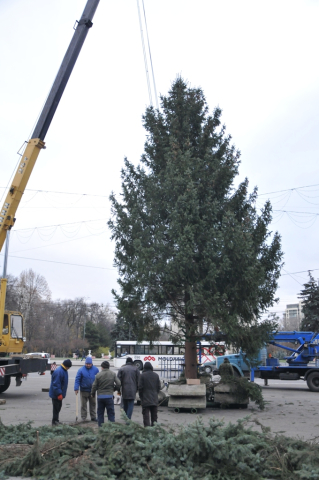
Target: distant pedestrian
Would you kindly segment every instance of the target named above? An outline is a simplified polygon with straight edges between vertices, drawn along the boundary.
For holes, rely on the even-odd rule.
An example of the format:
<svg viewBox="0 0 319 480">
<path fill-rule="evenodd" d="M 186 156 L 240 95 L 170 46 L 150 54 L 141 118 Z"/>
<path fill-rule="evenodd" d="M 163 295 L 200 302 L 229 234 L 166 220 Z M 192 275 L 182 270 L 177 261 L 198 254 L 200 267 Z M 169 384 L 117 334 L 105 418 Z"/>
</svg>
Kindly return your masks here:
<svg viewBox="0 0 319 480">
<path fill-rule="evenodd" d="M 52 399 L 53 411 L 52 425 L 59 425 L 59 414 L 62 407 L 62 401 L 66 396 L 68 384 L 68 371 L 72 364 L 71 359 L 67 359 L 63 361 L 62 365 L 52 372 L 51 383 L 49 393 L 50 398 Z"/>
<path fill-rule="evenodd" d="M 80 352 L 78 348 L 75 352 L 75 355 L 76 359 L 79 359 L 80 355 Z"/>
<path fill-rule="evenodd" d="M 157 373 L 153 372 L 153 367 L 150 362 L 145 362 L 143 371 L 139 379 L 138 389 L 139 395 L 141 401 L 142 409 L 143 421 L 144 427 L 153 426 L 156 421 L 157 423 L 158 399 L 158 394 L 161 388 L 161 383 L 159 377 Z"/>
<path fill-rule="evenodd" d="M 81 415 L 82 421 L 85 421 L 87 417 L 87 403 L 89 400 L 90 415 L 91 421 L 97 421 L 96 414 L 96 402 L 95 395 L 91 397 L 91 391 L 92 387 L 96 374 L 100 373 L 96 366 L 93 366 L 93 362 L 92 357 L 88 356 L 85 361 L 85 365 L 78 370 L 75 380 L 74 389 L 76 396 L 80 389 L 81 407 Z"/>
<path fill-rule="evenodd" d="M 84 358 L 86 358 L 85 348 L 84 350 L 83 348 L 82 352 L 82 356 L 81 360 L 82 362 Z"/>
<path fill-rule="evenodd" d="M 125 412 L 128 418 L 131 419 L 133 411 L 136 394 L 138 389 L 138 385 L 140 374 L 139 369 L 134 365 L 131 357 L 127 357 L 125 365 L 119 369 L 118 373 L 118 377 L 121 383 L 122 396 L 123 406 Z"/>
<path fill-rule="evenodd" d="M 97 392 L 97 400 L 98 406 L 97 410 L 98 418 L 98 425 L 100 428 L 104 421 L 104 414 L 106 409 L 109 422 L 114 422 L 115 420 L 114 401 L 113 397 L 114 389 L 120 389 L 121 383 L 114 372 L 109 370 L 110 365 L 108 361 L 103 361 L 101 364 L 101 370 L 96 376 L 92 387 L 91 394 L 93 396 L 95 396 L 95 392 Z"/>
</svg>

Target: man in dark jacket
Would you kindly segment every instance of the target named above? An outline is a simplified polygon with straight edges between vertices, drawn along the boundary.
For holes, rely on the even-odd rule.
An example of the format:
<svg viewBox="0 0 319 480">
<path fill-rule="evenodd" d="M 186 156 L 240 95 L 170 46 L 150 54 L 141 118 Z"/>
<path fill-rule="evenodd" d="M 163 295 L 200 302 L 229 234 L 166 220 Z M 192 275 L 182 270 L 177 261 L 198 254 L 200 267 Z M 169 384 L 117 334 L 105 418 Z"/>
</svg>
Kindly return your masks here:
<svg viewBox="0 0 319 480">
<path fill-rule="evenodd" d="M 139 369 L 133 365 L 133 361 L 131 357 L 127 357 L 126 361 L 126 365 L 120 368 L 118 372 L 118 377 L 121 382 L 122 388 L 122 395 L 124 410 L 128 418 L 131 419 L 133 411 L 136 395 L 138 388 L 138 383 L 140 375 Z"/>
<path fill-rule="evenodd" d="M 158 394 L 161 388 L 161 385 L 159 377 L 157 373 L 153 372 L 153 368 L 150 362 L 145 362 L 143 372 L 141 376 L 140 374 L 138 389 L 139 394 L 141 401 L 144 427 L 150 426 L 157 422 Z"/>
<path fill-rule="evenodd" d="M 101 364 L 101 371 L 96 376 L 92 388 L 91 395 L 95 397 L 95 393 L 97 390 L 98 414 L 98 424 L 99 428 L 104 422 L 104 414 L 106 408 L 107 414 L 109 422 L 115 422 L 114 400 L 113 399 L 114 389 L 119 389 L 121 385 L 121 381 L 117 378 L 115 373 L 109 370 L 110 365 L 108 361 L 103 361 Z"/>
<path fill-rule="evenodd" d="M 78 370 L 75 380 L 74 389 L 76 396 L 80 388 L 81 408 L 81 415 L 82 421 L 85 421 L 87 417 L 87 403 L 89 400 L 89 404 L 91 421 L 97 421 L 96 414 L 96 402 L 95 395 L 91 397 L 91 389 L 96 376 L 99 372 L 98 368 L 93 365 L 93 361 L 91 356 L 87 356 L 85 361 L 85 365 Z"/>
<path fill-rule="evenodd" d="M 53 371 L 51 378 L 51 383 L 49 392 L 49 396 L 52 400 L 53 408 L 53 412 L 52 425 L 59 425 L 59 413 L 62 407 L 62 401 L 65 397 L 67 392 L 68 382 L 68 371 L 72 364 L 71 360 L 67 359 L 63 361 L 62 365 Z"/>
<path fill-rule="evenodd" d="M 223 363 L 220 365 L 219 369 L 219 373 L 221 377 L 221 379 L 225 381 L 227 378 L 234 377 L 234 371 L 232 366 L 230 363 L 228 358 L 225 358 Z"/>
</svg>

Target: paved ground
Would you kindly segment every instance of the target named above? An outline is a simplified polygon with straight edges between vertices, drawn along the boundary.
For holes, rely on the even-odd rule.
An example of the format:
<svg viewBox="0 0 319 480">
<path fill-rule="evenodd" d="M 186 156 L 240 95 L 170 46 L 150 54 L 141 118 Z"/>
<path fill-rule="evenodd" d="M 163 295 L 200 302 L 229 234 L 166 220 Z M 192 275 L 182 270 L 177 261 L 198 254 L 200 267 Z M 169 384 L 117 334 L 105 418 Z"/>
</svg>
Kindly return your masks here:
<svg viewBox="0 0 319 480">
<path fill-rule="evenodd" d="M 248 415 L 261 421 L 265 426 L 270 426 L 272 433 L 282 433 L 288 436 L 300 437 L 309 440 L 316 438 L 318 434 L 319 420 L 319 393 L 310 392 L 304 381 L 289 381 L 269 380 L 269 387 L 264 387 L 261 380 L 256 380 L 262 386 L 264 397 L 267 403 L 264 411 L 259 411 L 254 404 L 249 404 L 248 409 L 205 409 L 196 414 L 192 414 L 188 412 L 177 413 L 166 407 L 159 407 L 159 422 L 165 425 L 182 425 L 192 422 L 201 417 L 205 424 L 213 416 L 226 422 L 233 422 Z M 16 387 L 14 381 L 5 393 L 1 394 L 0 398 L 6 399 L 6 405 L 0 405 L 0 416 L 3 424 L 16 424 L 31 420 L 34 426 L 38 426 L 51 423 L 52 413 L 52 405 L 47 393 L 42 392 L 42 388 L 49 387 L 51 377 L 48 371 L 46 375 L 30 374 L 20 387 Z M 67 423 L 75 422 L 76 413 L 75 404 L 75 396 L 73 391 L 74 381 L 78 366 L 73 366 L 69 371 L 69 389 L 60 414 L 60 421 Z M 142 425 L 141 406 L 135 406 L 132 420 Z M 123 422 L 120 416 L 120 407 L 115 405 L 116 413 L 116 421 Z M 95 361 L 96 366 L 101 362 Z"/>
<path fill-rule="evenodd" d="M 252 420 L 257 418 L 263 425 L 271 427 L 271 432 L 293 437 L 298 437 L 308 440 L 317 440 L 319 428 L 319 393 L 310 392 L 305 382 L 301 381 L 288 381 L 270 380 L 267 387 L 263 387 L 263 382 L 257 379 L 257 383 L 261 384 L 267 407 L 262 412 L 257 409 L 254 404 L 249 404 L 248 409 L 206 409 L 197 414 L 192 414 L 188 412 L 177 413 L 166 407 L 159 407 L 159 422 L 167 426 L 177 426 L 184 425 L 193 422 L 199 417 L 206 425 L 213 416 L 218 419 L 223 419 L 226 423 L 232 422 L 250 415 Z M 46 375 L 30 374 L 20 387 L 16 387 L 14 381 L 5 393 L 1 394 L 0 398 L 6 399 L 6 404 L 0 406 L 0 413 L 1 421 L 5 424 L 17 424 L 31 420 L 34 426 L 51 424 L 52 412 L 52 405 L 47 393 L 42 392 L 42 388 L 49 387 L 51 377 L 48 371 Z M 69 389 L 60 414 L 60 420 L 65 423 L 74 423 L 76 414 L 75 405 L 75 395 L 73 389 L 75 376 L 78 369 L 84 362 L 76 361 L 74 366 L 69 370 Z M 142 425 L 141 407 L 135 405 L 132 420 Z M 122 423 L 119 406 L 115 406 L 116 416 L 116 421 Z M 102 361 L 98 360 L 94 362 L 98 367 Z M 252 422 L 253 428 L 261 429 Z"/>
</svg>

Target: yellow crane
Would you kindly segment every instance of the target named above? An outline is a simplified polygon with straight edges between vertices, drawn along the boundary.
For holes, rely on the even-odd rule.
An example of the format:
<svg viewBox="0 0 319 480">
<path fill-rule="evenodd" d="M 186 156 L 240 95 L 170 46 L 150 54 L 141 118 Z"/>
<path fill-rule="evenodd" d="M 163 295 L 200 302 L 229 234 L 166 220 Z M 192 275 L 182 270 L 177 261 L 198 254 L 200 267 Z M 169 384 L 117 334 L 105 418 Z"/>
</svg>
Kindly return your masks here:
<svg viewBox="0 0 319 480">
<path fill-rule="evenodd" d="M 9 353 L 21 353 L 24 345 L 24 321 L 21 312 L 5 311 L 5 306 L 7 283 L 7 267 L 9 247 L 10 232 L 15 222 L 16 212 L 41 149 L 46 148 L 44 140 L 60 100 L 89 30 L 93 25 L 92 20 L 100 0 L 88 0 L 80 19 L 76 24 L 75 31 L 48 97 L 30 140 L 28 141 L 3 205 L 0 211 L 0 252 L 5 245 L 4 260 L 0 291 L 0 357 L 3 357 Z M 16 356 L 13 362 L 0 358 L 0 394 L 6 390 L 11 376 L 16 376 L 17 384 L 23 373 L 27 374 L 31 371 L 41 371 L 38 365 L 33 367 L 37 369 L 28 370 L 34 362 L 30 362 L 21 357 L 20 362 Z M 20 368 L 17 373 L 12 367 L 17 364 Z"/>
</svg>

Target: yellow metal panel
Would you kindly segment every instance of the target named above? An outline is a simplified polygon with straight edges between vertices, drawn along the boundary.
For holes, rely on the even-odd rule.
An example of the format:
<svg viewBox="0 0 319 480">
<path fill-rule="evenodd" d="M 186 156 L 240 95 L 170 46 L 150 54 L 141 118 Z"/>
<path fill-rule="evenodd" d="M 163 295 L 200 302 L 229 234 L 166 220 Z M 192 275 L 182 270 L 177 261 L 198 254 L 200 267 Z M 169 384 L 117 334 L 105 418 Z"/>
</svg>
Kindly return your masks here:
<svg viewBox="0 0 319 480">
<path fill-rule="evenodd" d="M 0 344 L 2 340 L 3 330 L 3 325 L 4 315 L 5 305 L 6 293 L 7 279 L 3 278 L 1 279 L 0 288 Z"/>
<path fill-rule="evenodd" d="M 6 239 L 6 232 L 14 223 L 16 212 L 29 179 L 38 156 L 41 149 L 45 147 L 45 143 L 40 139 L 30 139 L 22 156 L 18 167 L 11 186 L 5 200 L 2 208 L 0 211 L 0 252 Z"/>
</svg>

